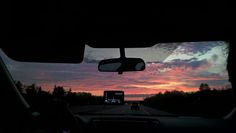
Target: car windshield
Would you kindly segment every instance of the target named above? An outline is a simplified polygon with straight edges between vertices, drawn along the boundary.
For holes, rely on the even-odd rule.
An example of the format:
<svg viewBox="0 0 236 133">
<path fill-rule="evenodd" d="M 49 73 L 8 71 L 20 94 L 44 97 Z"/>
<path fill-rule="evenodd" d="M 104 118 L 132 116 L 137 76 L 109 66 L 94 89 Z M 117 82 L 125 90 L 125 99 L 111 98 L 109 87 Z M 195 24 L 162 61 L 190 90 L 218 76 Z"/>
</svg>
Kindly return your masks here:
<svg viewBox="0 0 236 133">
<path fill-rule="evenodd" d="M 115 48 L 93 48 L 86 45 L 83 62 L 78 64 L 48 63 L 31 63 L 14 61 L 6 56 L 1 49 L 0 54 L 3 59 L 15 82 L 17 87 L 22 94 L 31 106 L 37 106 L 39 102 L 46 102 L 46 100 L 59 99 L 65 101 L 73 113 L 82 115 L 91 114 L 136 115 L 154 115 L 163 116 L 167 115 L 196 116 L 205 116 L 220 117 L 226 115 L 232 108 L 232 94 L 231 85 L 228 79 L 228 73 L 226 68 L 228 52 L 228 44 L 223 41 L 213 41 L 209 42 L 199 42 L 167 43 L 157 44 L 151 47 L 141 48 L 125 48 L 126 57 L 141 58 L 145 61 L 146 67 L 145 71 L 127 72 L 120 74 L 113 72 L 98 72 L 98 62 L 104 59 L 117 58 L 120 56 L 119 49 Z"/>
</svg>

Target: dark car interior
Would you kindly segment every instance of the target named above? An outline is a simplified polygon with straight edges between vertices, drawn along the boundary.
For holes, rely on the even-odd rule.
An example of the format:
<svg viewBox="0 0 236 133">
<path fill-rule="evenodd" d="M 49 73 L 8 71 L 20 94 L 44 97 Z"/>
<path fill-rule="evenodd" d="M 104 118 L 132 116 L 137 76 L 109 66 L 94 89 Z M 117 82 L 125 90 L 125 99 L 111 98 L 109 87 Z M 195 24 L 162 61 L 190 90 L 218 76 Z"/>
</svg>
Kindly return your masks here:
<svg viewBox="0 0 236 133">
<path fill-rule="evenodd" d="M 233 90 L 233 95 L 236 96 L 235 85 L 234 54 L 233 17 L 228 1 L 216 2 L 188 2 L 186 7 L 183 3 L 173 2 L 175 3 L 151 3 L 146 2 L 142 3 L 137 2 L 131 3 L 114 3 L 110 2 L 106 3 L 98 2 L 93 3 L 78 1 L 80 2 L 44 0 L 46 1 L 11 1 L 6 4 L 5 8 L 3 38 L 1 48 L 7 56 L 16 61 L 31 62 L 64 63 L 81 63 L 84 58 L 84 54 L 85 44 L 95 48 L 119 48 L 122 57 L 122 49 L 129 48 L 139 48 L 150 47 L 157 43 L 212 41 L 225 41 L 229 43 L 229 53 L 227 67 L 229 74 L 229 81 L 231 82 Z M 222 118 L 211 118 L 172 116 L 146 116 L 88 115 L 81 116 L 72 113 L 63 101 L 46 102 L 39 110 L 32 108 L 23 97 L 16 88 L 15 84 L 1 57 L 0 59 L 0 83 L 1 95 L 0 132 L 23 133 L 50 133 L 109 132 L 155 132 L 159 133 L 178 132 L 191 132 L 234 133 L 236 120 L 236 98 L 233 99 L 234 109 L 226 116 Z M 132 66 L 127 65 L 121 70 L 113 70 L 121 75 L 123 71 L 130 71 Z M 132 59 L 122 59 L 122 61 L 126 60 L 125 65 L 132 61 Z M 101 65 L 107 63 L 105 60 Z"/>
</svg>

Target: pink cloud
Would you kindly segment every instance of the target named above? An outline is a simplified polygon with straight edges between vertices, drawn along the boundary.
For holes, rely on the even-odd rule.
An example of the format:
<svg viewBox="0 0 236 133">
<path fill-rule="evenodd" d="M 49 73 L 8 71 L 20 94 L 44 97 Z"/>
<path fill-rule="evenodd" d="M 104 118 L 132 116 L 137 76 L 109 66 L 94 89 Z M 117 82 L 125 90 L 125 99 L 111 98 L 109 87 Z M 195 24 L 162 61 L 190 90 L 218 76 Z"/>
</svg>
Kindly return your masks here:
<svg viewBox="0 0 236 133">
<path fill-rule="evenodd" d="M 103 73 L 95 71 L 91 72 L 82 72 L 82 77 L 77 79 L 76 77 L 68 80 L 61 80 L 53 82 L 43 82 L 39 84 L 47 90 L 52 90 L 54 85 L 63 86 L 67 89 L 72 88 L 73 91 L 78 92 L 89 92 L 95 95 L 103 95 L 103 90 L 121 90 L 125 91 L 125 94 L 156 94 L 162 92 L 176 90 L 188 92 L 197 91 L 201 82 L 215 81 L 220 80 L 225 80 L 227 83 L 227 77 L 223 77 L 217 74 L 209 74 L 206 70 L 210 69 L 211 64 L 206 61 L 198 61 L 194 60 L 184 61 L 177 60 L 172 62 L 166 63 L 159 63 L 161 62 L 156 63 L 148 64 L 145 71 L 139 72 L 128 72 L 121 75 L 116 74 L 118 73 Z M 210 84 L 210 86 L 216 87 L 218 86 L 214 84 Z M 41 78 L 45 75 L 44 74 L 40 74 Z"/>
</svg>

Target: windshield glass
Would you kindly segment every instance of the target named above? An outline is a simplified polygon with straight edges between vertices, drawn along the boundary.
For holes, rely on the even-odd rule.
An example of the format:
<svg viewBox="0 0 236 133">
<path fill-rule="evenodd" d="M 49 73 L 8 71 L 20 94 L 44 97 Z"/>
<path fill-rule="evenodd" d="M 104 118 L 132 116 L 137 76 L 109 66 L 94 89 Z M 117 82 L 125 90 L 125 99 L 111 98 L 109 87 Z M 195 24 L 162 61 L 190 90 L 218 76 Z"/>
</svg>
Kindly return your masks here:
<svg viewBox="0 0 236 133">
<path fill-rule="evenodd" d="M 220 41 L 214 41 L 212 42 L 192 42 L 164 44 L 157 44 L 151 47 L 145 48 L 125 48 L 126 57 L 142 58 L 146 64 L 146 70 L 137 72 L 124 72 L 121 76 L 117 73 L 105 72 L 99 72 L 97 68 L 100 60 L 119 57 L 119 49 L 111 48 L 92 48 L 86 45 L 85 50 L 84 61 L 79 64 L 28 63 L 24 62 L 19 62 L 12 60 L 5 55 L 4 51 L 0 50 L 0 54 L 13 77 L 19 90 L 32 106 L 37 106 L 37 102 L 45 102 L 45 99 L 60 99 L 67 102 L 72 112 L 79 114 L 119 114 L 142 115 L 176 115 L 199 116 L 210 116 L 217 117 L 225 115 L 232 109 L 232 98 L 231 85 L 228 79 L 228 73 L 226 69 L 228 52 L 228 46 L 226 42 Z"/>
</svg>

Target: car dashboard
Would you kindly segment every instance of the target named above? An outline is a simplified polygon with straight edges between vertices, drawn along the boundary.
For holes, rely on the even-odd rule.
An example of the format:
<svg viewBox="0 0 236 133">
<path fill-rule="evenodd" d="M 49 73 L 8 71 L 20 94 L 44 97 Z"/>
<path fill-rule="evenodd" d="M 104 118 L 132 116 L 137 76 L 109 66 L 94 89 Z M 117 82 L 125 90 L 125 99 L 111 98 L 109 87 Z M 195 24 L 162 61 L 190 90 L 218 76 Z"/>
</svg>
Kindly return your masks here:
<svg viewBox="0 0 236 133">
<path fill-rule="evenodd" d="M 163 116 L 165 117 L 159 116 L 131 116 L 127 115 L 121 116 L 103 115 L 105 116 L 97 115 L 82 115 L 84 116 L 77 115 L 76 117 L 81 120 L 82 120 L 85 125 L 84 127 L 83 127 L 85 131 L 94 132 L 92 131 L 108 133 L 118 132 L 116 133 L 124 132 L 128 131 L 135 132 L 166 133 L 180 132 L 185 133 L 193 132 L 200 133 L 210 132 L 221 133 L 233 133 L 234 131 L 233 125 L 232 122 L 224 120 L 225 119 L 208 118 L 196 117 L 169 117 Z"/>
</svg>

